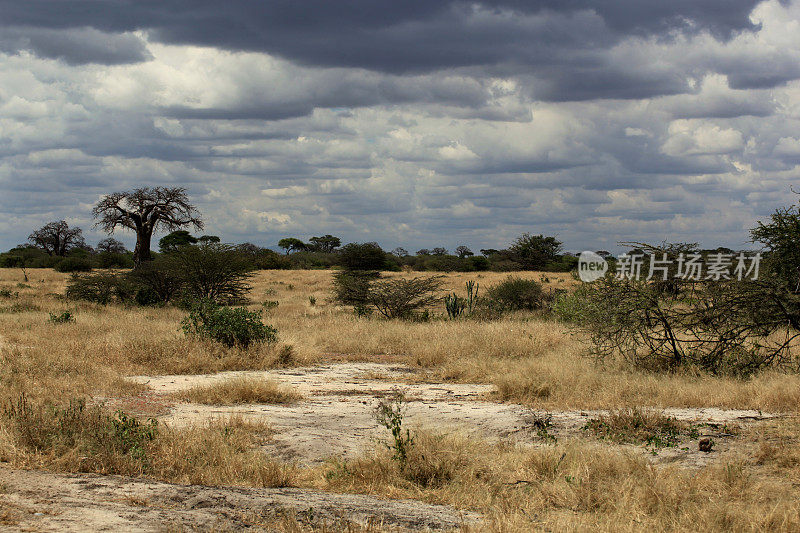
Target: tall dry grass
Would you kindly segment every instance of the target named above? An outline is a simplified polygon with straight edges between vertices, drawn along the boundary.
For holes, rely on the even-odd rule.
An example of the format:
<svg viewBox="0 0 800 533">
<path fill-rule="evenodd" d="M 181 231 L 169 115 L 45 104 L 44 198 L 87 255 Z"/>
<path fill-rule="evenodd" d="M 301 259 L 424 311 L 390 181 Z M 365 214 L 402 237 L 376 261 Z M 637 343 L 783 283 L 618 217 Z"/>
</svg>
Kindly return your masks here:
<svg viewBox="0 0 800 533">
<path fill-rule="evenodd" d="M 239 377 L 218 382 L 208 385 L 202 385 L 193 387 L 175 394 L 176 398 L 196 403 L 214 405 L 251 404 L 259 403 L 278 404 L 284 404 L 293 403 L 302 399 L 302 395 L 296 392 L 290 387 L 280 383 L 276 380 L 250 377 Z"/>
<path fill-rule="evenodd" d="M 413 498 L 482 512 L 487 519 L 476 531 L 733 531 L 795 531 L 800 529 L 800 492 L 797 481 L 800 471 L 796 452 L 787 449 L 764 451 L 765 457 L 728 456 L 714 466 L 695 471 L 677 466 L 655 467 L 641 456 L 588 442 L 573 441 L 558 445 L 526 448 L 504 444 L 492 444 L 460 435 L 443 435 L 418 430 L 405 467 L 392 459 L 391 452 L 382 449 L 356 460 L 330 464 L 319 475 L 319 485 L 329 490 L 360 492 L 395 498 Z M 758 462 L 782 463 L 779 475 L 758 468 Z M 795 444 L 800 434 L 796 419 L 790 427 L 782 427 L 783 435 L 790 434 Z M 771 440 L 773 428 L 761 432 L 764 439 Z"/>
<path fill-rule="evenodd" d="M 330 301 L 331 271 L 261 271 L 255 276 L 250 297 L 253 310 L 266 300 L 279 301 L 278 307 L 265 311 L 265 321 L 278 328 L 279 344 L 254 346 L 248 349 L 227 349 L 215 343 L 186 338 L 178 328 L 184 313 L 176 308 L 130 308 L 73 302 L 61 299 L 68 276 L 48 270 L 31 270 L 29 286 L 17 288 L 22 273 L 13 269 L 0 269 L 0 286 L 19 291 L 19 298 L 0 300 L 0 382 L 11 397 L 23 391 L 31 396 L 112 395 L 136 393 L 136 386 L 122 379 L 125 375 L 206 373 L 310 364 L 343 355 L 350 359 L 369 360 L 392 359 L 422 368 L 429 378 L 467 382 L 489 382 L 497 385 L 497 399 L 545 408 L 617 408 L 635 406 L 670 407 L 708 406 L 794 411 L 800 406 L 800 376 L 766 372 L 748 380 L 692 374 L 647 374 L 610 361 L 603 367 L 584 357 L 587 348 L 580 336 L 571 334 L 563 325 L 538 315 L 519 313 L 495 321 L 449 320 L 442 318 L 420 323 L 359 317 Z M 453 273 L 445 276 L 445 290 L 463 293 L 465 280 L 476 280 L 480 285 L 480 294 L 506 277 L 504 273 Z M 575 282 L 566 274 L 547 274 L 546 290 L 573 286 Z M 48 323 L 48 312 L 73 311 L 77 321 L 59 325 Z M 16 304 L 29 309 L 11 313 L 2 309 Z M 386 276 L 431 275 L 426 273 L 390 273 Z M 542 273 L 521 273 L 524 277 L 540 280 Z M 308 296 L 315 296 L 316 304 L 312 306 Z"/>
</svg>

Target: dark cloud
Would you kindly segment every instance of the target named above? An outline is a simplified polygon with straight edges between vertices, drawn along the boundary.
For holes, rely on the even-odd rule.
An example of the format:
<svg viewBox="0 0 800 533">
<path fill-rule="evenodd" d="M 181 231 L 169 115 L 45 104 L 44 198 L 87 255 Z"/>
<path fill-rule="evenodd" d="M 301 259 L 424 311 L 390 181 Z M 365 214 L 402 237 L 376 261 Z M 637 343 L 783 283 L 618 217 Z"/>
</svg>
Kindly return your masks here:
<svg viewBox="0 0 800 533">
<path fill-rule="evenodd" d="M 142 60 L 148 57 L 129 34 L 122 43 L 97 36 L 143 29 L 153 41 L 208 46 L 230 50 L 264 52 L 308 66 L 359 68 L 397 74 L 477 67 L 483 72 L 529 74 L 541 79 L 535 98 L 562 101 L 602 98 L 640 98 L 686 91 L 684 72 L 653 72 L 646 68 L 630 69 L 608 62 L 604 52 L 627 37 L 670 39 L 678 32 L 689 34 L 709 32 L 723 39 L 754 27 L 748 17 L 757 0 L 672 0 L 627 0 L 608 2 L 581 0 L 500 0 L 432 2 L 428 0 L 396 1 L 275 0 L 268 2 L 199 0 L 147 1 L 86 1 L 32 0 L 24 2 L 1 0 L 2 24 L 23 37 L 27 48 L 45 57 L 59 57 L 71 62 L 94 62 L 109 63 Z M 765 87 L 798 76 L 796 68 L 770 69 L 770 65 L 757 64 L 748 72 L 730 72 L 735 87 Z M 98 35 L 76 38 L 75 28 L 94 28 Z M 186 117 L 203 112 L 179 108 L 172 111 Z M 224 116 L 224 110 L 210 110 L 208 117 Z M 261 111 L 275 117 L 275 111 Z"/>
<path fill-rule="evenodd" d="M 0 51 L 11 53 L 22 51 L 29 51 L 40 57 L 52 59 L 60 59 L 71 65 L 77 65 L 91 63 L 110 65 L 141 62 L 152 59 L 143 40 L 135 35 L 128 33 L 117 34 L 104 32 L 90 27 L 55 29 L 44 27 L 0 27 Z"/>
</svg>

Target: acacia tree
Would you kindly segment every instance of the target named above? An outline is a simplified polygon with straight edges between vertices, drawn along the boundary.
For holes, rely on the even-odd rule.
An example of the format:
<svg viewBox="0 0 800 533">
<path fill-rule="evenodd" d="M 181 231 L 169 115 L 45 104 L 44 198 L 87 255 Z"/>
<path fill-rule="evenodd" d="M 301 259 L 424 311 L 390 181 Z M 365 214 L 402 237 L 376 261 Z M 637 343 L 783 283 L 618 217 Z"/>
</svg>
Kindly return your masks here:
<svg viewBox="0 0 800 533">
<path fill-rule="evenodd" d="M 466 257 L 473 256 L 474 254 L 467 246 L 461 245 L 462 246 L 458 246 L 455 250 L 459 258 L 463 259 Z"/>
<path fill-rule="evenodd" d="M 294 251 L 303 251 L 307 249 L 307 245 L 300 240 L 293 237 L 280 239 L 277 245 L 281 248 L 285 250 L 287 255 Z"/>
<path fill-rule="evenodd" d="M 509 249 L 512 256 L 513 260 L 519 263 L 527 270 L 536 270 L 545 266 L 545 264 L 556 259 L 562 248 L 562 243 L 552 236 L 536 235 L 532 235 L 529 233 L 525 233 L 516 239 Z"/>
<path fill-rule="evenodd" d="M 100 220 L 95 224 L 108 233 L 113 233 L 116 228 L 122 227 L 134 230 L 137 238 L 133 259 L 136 266 L 151 259 L 150 245 L 153 232 L 161 228 L 172 231 L 191 225 L 198 230 L 203 228 L 203 223 L 195 207 L 189 202 L 185 188 L 153 187 L 155 188 L 144 187 L 125 192 L 118 192 L 105 196 L 93 209 L 93 216 Z"/>
<path fill-rule="evenodd" d="M 28 238 L 32 244 L 44 250 L 48 255 L 65 256 L 71 249 L 84 246 L 85 242 L 80 228 L 70 228 L 64 220 L 52 222 L 33 232 Z"/>
<path fill-rule="evenodd" d="M 342 244 L 340 238 L 327 234 L 323 236 L 313 237 L 309 239 L 309 245 L 314 251 L 318 251 L 326 253 L 331 253 Z"/>
</svg>

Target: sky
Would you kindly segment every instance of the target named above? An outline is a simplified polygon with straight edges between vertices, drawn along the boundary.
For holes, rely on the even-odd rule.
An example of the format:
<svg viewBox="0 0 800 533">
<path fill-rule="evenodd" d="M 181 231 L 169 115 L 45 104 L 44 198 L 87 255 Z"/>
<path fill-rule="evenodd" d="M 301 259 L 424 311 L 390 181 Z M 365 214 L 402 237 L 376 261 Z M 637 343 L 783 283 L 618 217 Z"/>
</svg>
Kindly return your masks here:
<svg viewBox="0 0 800 533">
<path fill-rule="evenodd" d="M 89 245 L 106 236 L 92 226 L 91 208 L 104 194 L 146 186 L 185 187 L 206 221 L 206 232 L 229 242 L 249 242 L 274 248 L 280 238 L 335 234 L 345 242 L 376 241 L 386 248 L 502 248 L 523 232 L 558 236 L 566 250 L 619 250 L 618 241 L 695 241 L 706 247 L 748 248 L 748 230 L 776 209 L 797 202 L 800 179 L 800 1 L 711 0 L 525 0 L 446 1 L 416 0 L 275 0 L 266 2 L 186 0 L 0 0 L 0 250 L 24 242 L 32 230 L 60 218 L 83 228 Z M 132 247 L 132 234 L 114 235 Z"/>
</svg>

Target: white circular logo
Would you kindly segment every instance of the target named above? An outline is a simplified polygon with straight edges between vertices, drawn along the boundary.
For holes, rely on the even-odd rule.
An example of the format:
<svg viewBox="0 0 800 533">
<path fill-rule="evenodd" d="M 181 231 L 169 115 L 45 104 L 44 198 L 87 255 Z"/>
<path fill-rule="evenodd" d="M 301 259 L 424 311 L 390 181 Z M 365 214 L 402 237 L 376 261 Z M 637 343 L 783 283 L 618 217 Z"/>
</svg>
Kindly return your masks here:
<svg viewBox="0 0 800 533">
<path fill-rule="evenodd" d="M 605 259 L 596 253 L 591 251 L 584 251 L 579 255 L 578 270 L 579 278 L 584 282 L 592 282 L 603 277 L 606 273 L 608 269 L 608 264 Z"/>
</svg>

